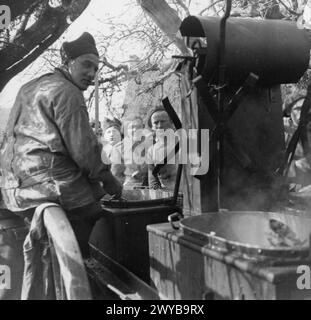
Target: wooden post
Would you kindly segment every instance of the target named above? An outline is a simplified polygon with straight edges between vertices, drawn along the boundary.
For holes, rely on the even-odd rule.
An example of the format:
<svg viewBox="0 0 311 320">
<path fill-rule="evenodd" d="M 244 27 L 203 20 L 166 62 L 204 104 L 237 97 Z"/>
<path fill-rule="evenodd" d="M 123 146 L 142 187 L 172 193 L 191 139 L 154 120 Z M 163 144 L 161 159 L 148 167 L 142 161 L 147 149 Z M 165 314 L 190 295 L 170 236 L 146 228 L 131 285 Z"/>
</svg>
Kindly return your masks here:
<svg viewBox="0 0 311 320">
<path fill-rule="evenodd" d="M 99 93 L 98 75 L 98 71 L 95 76 L 95 132 L 98 137 L 99 131 Z"/>
</svg>

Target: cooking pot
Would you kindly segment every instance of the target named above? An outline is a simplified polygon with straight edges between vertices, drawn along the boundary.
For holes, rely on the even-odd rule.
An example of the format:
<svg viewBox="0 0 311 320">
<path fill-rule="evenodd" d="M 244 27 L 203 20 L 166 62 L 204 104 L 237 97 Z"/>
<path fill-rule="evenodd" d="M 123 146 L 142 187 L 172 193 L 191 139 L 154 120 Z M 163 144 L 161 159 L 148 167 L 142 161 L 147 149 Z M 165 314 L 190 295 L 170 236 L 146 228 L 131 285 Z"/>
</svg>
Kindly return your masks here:
<svg viewBox="0 0 311 320">
<path fill-rule="evenodd" d="M 309 253 L 311 226 L 311 216 L 307 211 L 284 212 L 241 211 L 222 211 L 203 215 L 188 217 L 181 220 L 180 223 L 181 232 L 186 236 L 190 236 L 205 244 L 210 248 L 216 250 L 226 253 L 238 253 L 247 258 L 260 259 L 273 258 L 287 260 L 293 259 L 310 258 Z"/>
</svg>

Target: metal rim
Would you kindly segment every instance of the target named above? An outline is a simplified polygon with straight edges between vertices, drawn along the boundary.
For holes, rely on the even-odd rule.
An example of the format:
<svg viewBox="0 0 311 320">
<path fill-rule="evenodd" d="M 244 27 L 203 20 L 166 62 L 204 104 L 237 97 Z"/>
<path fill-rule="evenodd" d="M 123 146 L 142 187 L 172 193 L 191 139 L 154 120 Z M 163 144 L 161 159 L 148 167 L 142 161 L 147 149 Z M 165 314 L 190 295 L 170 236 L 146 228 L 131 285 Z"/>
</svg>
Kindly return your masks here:
<svg viewBox="0 0 311 320">
<path fill-rule="evenodd" d="M 227 254 L 232 253 L 236 253 L 242 256 L 247 259 L 264 260 L 268 258 L 287 260 L 294 260 L 304 258 L 309 258 L 309 246 L 297 247 L 298 246 L 289 247 L 285 247 L 269 248 L 256 245 L 245 244 L 240 242 L 230 240 L 226 240 L 225 238 L 191 228 L 183 223 L 185 219 L 182 219 L 180 223 L 181 229 L 184 235 L 194 236 L 205 246 L 213 250 L 221 252 Z M 272 214 L 275 212 L 254 212 L 256 211 L 250 213 L 263 214 Z M 228 215 L 226 214 L 238 213 L 235 211 L 231 212 L 224 213 L 220 212 L 218 213 L 220 214 Z"/>
</svg>

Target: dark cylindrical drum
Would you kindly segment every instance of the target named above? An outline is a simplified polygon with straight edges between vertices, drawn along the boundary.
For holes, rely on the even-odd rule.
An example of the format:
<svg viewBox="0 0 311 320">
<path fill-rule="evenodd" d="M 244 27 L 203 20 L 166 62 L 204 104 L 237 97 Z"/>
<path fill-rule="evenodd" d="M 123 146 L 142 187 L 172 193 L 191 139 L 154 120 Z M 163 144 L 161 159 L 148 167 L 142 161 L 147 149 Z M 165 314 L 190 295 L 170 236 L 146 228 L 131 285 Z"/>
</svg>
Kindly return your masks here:
<svg viewBox="0 0 311 320">
<path fill-rule="evenodd" d="M 298 29 L 295 22 L 279 20 L 262 20 L 243 18 L 228 18 L 226 25 L 225 57 L 227 81 L 233 85 L 243 83 L 249 74 L 253 73 L 259 76 L 259 83 L 263 85 L 271 85 L 285 83 L 293 83 L 298 81 L 308 67 L 310 50 L 310 41 L 306 31 Z M 207 54 L 200 57 L 197 65 L 198 73 L 202 75 L 212 83 L 217 83 L 218 50 L 219 46 L 220 28 L 220 17 L 203 17 L 189 16 L 182 23 L 180 29 L 182 35 L 189 37 L 206 37 L 207 41 Z"/>
</svg>

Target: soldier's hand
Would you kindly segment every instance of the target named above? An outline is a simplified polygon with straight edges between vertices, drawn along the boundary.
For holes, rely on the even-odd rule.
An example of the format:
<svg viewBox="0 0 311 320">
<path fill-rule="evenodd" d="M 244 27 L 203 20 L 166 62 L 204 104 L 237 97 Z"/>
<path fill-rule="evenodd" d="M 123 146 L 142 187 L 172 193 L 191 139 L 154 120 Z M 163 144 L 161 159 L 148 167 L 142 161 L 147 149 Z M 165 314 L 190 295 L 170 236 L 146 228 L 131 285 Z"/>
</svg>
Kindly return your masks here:
<svg viewBox="0 0 311 320">
<path fill-rule="evenodd" d="M 121 183 L 109 172 L 109 176 L 107 176 L 107 180 L 106 178 L 104 182 L 103 180 L 103 187 L 106 191 L 109 194 L 119 198 L 121 197 L 123 188 Z"/>
<path fill-rule="evenodd" d="M 122 201 L 127 201 L 127 199 L 123 197 L 122 198 L 122 194 L 121 196 L 117 195 L 113 195 L 109 200 L 110 201 L 115 201 L 113 200 Z"/>
<path fill-rule="evenodd" d="M 111 199 L 116 200 L 122 200 L 122 193 L 123 189 L 121 184 L 120 183 L 121 188 L 115 193 L 113 194 Z"/>
</svg>

